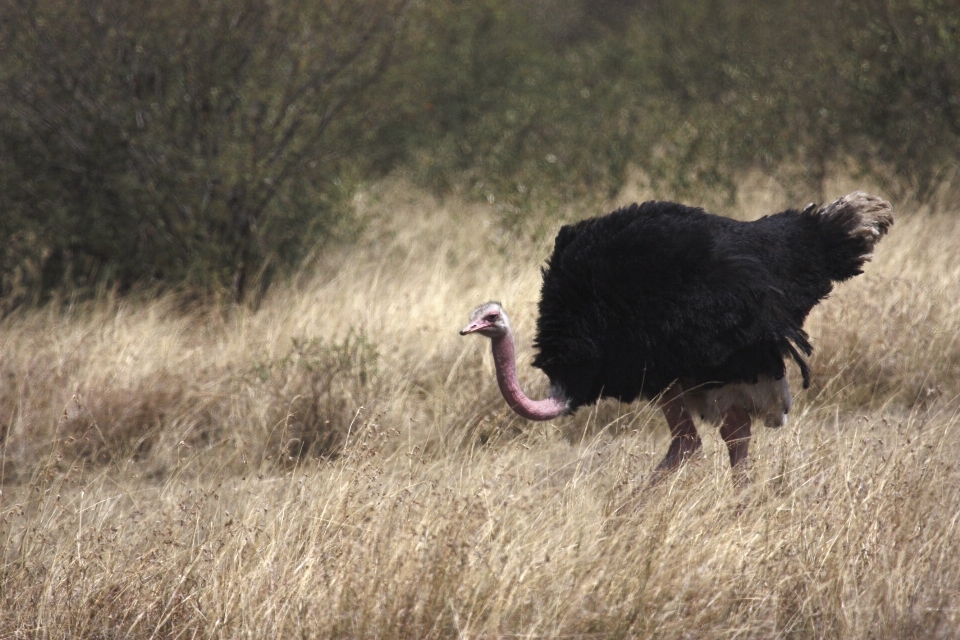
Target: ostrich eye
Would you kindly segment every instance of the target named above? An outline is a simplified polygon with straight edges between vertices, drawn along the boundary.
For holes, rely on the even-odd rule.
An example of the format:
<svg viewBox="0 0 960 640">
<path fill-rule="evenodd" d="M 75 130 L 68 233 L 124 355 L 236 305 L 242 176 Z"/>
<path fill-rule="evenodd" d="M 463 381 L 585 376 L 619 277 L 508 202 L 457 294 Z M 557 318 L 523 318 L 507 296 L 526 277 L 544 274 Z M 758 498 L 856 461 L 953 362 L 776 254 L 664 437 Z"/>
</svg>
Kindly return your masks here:
<svg viewBox="0 0 960 640">
<path fill-rule="evenodd" d="M 490 314 L 485 317 L 485 321 L 492 322 L 496 322 L 498 319 L 498 314 Z"/>
</svg>

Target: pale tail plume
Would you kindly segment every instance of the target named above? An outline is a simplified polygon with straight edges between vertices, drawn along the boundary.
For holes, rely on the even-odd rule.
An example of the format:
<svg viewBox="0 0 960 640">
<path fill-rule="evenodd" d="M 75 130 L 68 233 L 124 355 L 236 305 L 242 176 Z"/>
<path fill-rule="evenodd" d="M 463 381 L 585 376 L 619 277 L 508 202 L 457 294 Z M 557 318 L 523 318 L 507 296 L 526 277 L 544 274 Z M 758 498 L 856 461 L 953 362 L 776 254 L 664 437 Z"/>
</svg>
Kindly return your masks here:
<svg viewBox="0 0 960 640">
<path fill-rule="evenodd" d="M 860 191 L 856 191 L 840 198 L 825 206 L 819 211 L 819 215 L 829 218 L 840 218 L 853 217 L 858 221 L 849 232 L 849 236 L 863 238 L 868 244 L 868 252 L 864 259 L 869 260 L 874 246 L 888 231 L 894 222 L 891 204 L 881 198 Z"/>
</svg>

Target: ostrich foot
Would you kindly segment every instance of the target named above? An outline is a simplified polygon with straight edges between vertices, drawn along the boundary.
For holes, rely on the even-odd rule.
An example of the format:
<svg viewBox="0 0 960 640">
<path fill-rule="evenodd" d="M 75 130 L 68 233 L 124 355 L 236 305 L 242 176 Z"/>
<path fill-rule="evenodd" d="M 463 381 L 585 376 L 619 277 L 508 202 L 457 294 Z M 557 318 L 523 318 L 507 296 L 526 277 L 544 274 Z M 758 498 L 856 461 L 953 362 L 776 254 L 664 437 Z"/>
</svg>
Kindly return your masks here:
<svg viewBox="0 0 960 640">
<path fill-rule="evenodd" d="M 693 435 L 683 435 L 678 437 L 674 437 L 667 453 L 663 460 L 658 465 L 655 471 L 670 471 L 675 469 L 700 449 L 702 445 L 700 437 L 694 433 Z"/>
</svg>

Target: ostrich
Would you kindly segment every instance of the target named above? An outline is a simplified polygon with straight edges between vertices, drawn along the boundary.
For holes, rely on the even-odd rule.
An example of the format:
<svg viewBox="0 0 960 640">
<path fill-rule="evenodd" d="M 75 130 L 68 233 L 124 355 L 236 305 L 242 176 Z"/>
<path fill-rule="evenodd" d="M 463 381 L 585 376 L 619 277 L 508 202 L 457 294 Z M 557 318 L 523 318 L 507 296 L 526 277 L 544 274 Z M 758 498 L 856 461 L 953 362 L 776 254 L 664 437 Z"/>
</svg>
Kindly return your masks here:
<svg viewBox="0 0 960 640">
<path fill-rule="evenodd" d="M 508 316 L 497 301 L 476 307 L 461 335 L 477 333 L 491 339 L 499 388 L 511 409 L 528 420 L 550 420 L 608 396 L 629 403 L 640 397 L 657 402 L 668 423 L 672 442 L 656 472 L 672 470 L 702 445 L 692 415 L 719 426 L 737 482 L 744 478 L 753 417 L 762 419 L 767 427 L 782 427 L 793 402 L 785 374 L 785 359 L 792 359 L 799 368 L 805 389 L 810 385 L 809 368 L 803 356 L 813 353 L 803 326 L 810 309 L 829 294 L 834 283 L 856 276 L 894 220 L 890 204 L 880 198 L 856 191 L 823 207 L 812 204 L 801 210 L 789 210 L 750 222 L 737 221 L 676 203 L 652 201 L 623 207 L 609 214 L 562 227 L 544 270 L 533 364 L 548 376 L 552 388 L 547 398 L 533 401 L 521 391 L 517 378 L 514 340 Z"/>
</svg>

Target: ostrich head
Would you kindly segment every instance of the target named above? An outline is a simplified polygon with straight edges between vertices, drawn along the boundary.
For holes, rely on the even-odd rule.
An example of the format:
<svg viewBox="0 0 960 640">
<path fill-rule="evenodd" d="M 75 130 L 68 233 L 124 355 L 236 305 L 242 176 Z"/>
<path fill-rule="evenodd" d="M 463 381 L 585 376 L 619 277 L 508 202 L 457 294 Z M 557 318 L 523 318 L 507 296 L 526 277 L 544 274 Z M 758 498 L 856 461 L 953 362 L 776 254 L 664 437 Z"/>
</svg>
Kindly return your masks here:
<svg viewBox="0 0 960 640">
<path fill-rule="evenodd" d="M 471 314 L 469 324 L 460 331 L 460 335 L 466 335 L 472 333 L 477 333 L 490 338 L 499 338 L 511 333 L 511 329 L 508 318 L 500 304 L 496 302 L 488 302 L 476 308 Z"/>
</svg>

